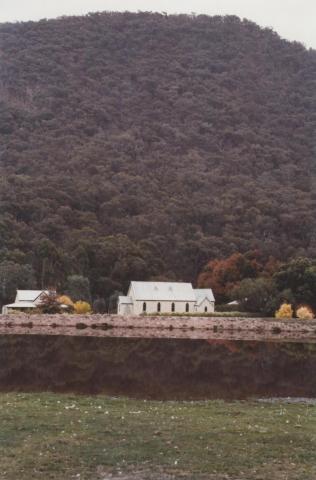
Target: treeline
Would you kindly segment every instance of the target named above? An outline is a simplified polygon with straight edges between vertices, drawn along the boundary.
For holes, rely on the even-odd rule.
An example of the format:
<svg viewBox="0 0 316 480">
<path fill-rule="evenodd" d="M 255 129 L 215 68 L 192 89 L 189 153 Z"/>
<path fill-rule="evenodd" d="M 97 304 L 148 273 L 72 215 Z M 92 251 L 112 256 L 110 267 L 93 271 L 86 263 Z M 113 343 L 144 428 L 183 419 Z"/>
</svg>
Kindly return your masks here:
<svg viewBox="0 0 316 480">
<path fill-rule="evenodd" d="M 88 280 L 92 299 L 109 300 L 115 292 L 125 291 L 130 280 L 162 279 L 195 281 L 207 261 L 228 257 L 235 252 L 259 251 L 266 263 L 270 257 L 282 262 L 297 256 L 316 257 L 315 196 L 316 53 L 298 44 L 281 40 L 276 33 L 235 17 L 177 16 L 143 13 L 104 13 L 46 21 L 0 25 L 0 289 L 3 301 L 12 300 L 11 278 L 18 278 L 19 287 L 55 288 L 63 292 L 69 289 L 69 277 L 76 275 Z"/>
<path fill-rule="evenodd" d="M 243 255 L 238 253 L 231 255 L 228 259 L 210 261 L 205 267 L 199 276 L 198 281 L 199 286 L 203 288 L 212 287 L 218 303 L 223 303 L 224 310 L 228 309 L 227 303 L 233 301 L 232 310 L 254 312 L 273 317 L 282 304 L 294 307 L 290 317 L 302 307 L 306 307 L 316 314 L 316 260 L 303 257 L 296 258 L 288 262 L 282 264 L 271 256 L 266 262 L 259 252 L 253 251 Z"/>
</svg>

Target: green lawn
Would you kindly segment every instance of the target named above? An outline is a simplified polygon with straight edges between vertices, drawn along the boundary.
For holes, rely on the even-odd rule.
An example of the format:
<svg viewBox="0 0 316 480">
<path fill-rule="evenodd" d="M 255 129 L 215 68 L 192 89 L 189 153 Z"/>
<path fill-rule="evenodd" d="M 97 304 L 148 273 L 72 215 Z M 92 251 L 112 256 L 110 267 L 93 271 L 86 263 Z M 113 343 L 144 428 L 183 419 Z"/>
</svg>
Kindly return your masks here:
<svg viewBox="0 0 316 480">
<path fill-rule="evenodd" d="M 252 402 L 240 402 L 228 403 L 221 401 L 199 402 L 159 402 L 122 399 L 111 399 L 101 396 L 90 397 L 47 394 L 11 394 L 0 394 L 0 479 L 28 480 L 35 479 L 106 479 L 111 478 L 150 479 L 177 478 L 200 479 L 298 480 L 302 479 L 311 480 L 316 479 L 316 407 L 303 405 L 267 404 Z"/>
</svg>

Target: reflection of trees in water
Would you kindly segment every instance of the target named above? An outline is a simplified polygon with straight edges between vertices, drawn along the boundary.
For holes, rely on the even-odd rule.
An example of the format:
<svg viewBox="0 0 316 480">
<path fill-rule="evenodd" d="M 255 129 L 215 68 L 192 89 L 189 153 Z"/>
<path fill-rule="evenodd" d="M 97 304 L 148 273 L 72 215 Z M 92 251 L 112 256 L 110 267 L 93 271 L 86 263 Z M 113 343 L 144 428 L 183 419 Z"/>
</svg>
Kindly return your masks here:
<svg viewBox="0 0 316 480">
<path fill-rule="evenodd" d="M 247 352 L 247 354 L 254 357 L 258 356 L 260 347 L 263 345 L 267 352 L 273 353 L 273 351 L 285 352 L 290 355 L 298 357 L 306 357 L 316 355 L 316 343 L 290 342 L 273 342 L 265 341 L 267 342 L 253 341 L 227 340 L 223 339 L 208 339 L 207 342 L 211 345 L 223 345 L 230 353 L 236 353 Z"/>
<path fill-rule="evenodd" d="M 235 353 L 240 352 L 240 347 L 237 343 L 236 341 L 220 340 L 212 339 L 208 339 L 207 342 L 212 345 L 223 345 L 226 349 L 232 353 Z"/>
<path fill-rule="evenodd" d="M 0 335 L 1 362 L 0 367 L 0 389 L 5 390 L 39 391 L 44 390 L 84 393 L 100 393 L 162 399 L 242 398 L 251 395 L 316 396 L 316 379 L 314 374 L 316 366 L 316 346 L 303 344 L 234 341 L 211 339 L 206 340 L 125 338 L 105 338 L 84 336 L 84 330 L 82 336 L 8 335 Z"/>
</svg>

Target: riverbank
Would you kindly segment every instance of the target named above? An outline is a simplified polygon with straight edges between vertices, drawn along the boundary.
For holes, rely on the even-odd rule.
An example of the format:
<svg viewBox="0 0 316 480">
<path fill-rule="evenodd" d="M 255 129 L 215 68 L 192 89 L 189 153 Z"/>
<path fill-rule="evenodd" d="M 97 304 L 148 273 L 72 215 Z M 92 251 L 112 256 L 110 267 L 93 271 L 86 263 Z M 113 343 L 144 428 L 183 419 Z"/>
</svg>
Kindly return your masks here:
<svg viewBox="0 0 316 480">
<path fill-rule="evenodd" d="M 270 339 L 303 340 L 316 340 L 316 320 L 283 319 L 267 318 L 230 317 L 150 316 L 125 317 L 114 315 L 66 315 L 11 314 L 9 315 L 0 315 L 0 333 L 39 334 L 52 334 L 75 335 L 80 331 L 89 336 L 105 336 L 104 332 L 111 331 L 110 336 L 125 336 L 177 338 L 189 337 L 194 338 L 243 339 L 248 338 L 254 340 Z"/>
<path fill-rule="evenodd" d="M 257 402 L 159 402 L 110 398 L 102 396 L 74 396 L 47 394 L 11 394 L 0 394 L 0 432 L 1 480 L 23 480 L 49 478 L 53 480 L 79 479 L 84 480 L 132 479 L 147 480 L 185 479 L 189 480 L 264 480 L 270 478 L 274 480 L 309 480 L 316 477 L 316 407 L 311 405 L 275 403 L 269 404 Z"/>
</svg>

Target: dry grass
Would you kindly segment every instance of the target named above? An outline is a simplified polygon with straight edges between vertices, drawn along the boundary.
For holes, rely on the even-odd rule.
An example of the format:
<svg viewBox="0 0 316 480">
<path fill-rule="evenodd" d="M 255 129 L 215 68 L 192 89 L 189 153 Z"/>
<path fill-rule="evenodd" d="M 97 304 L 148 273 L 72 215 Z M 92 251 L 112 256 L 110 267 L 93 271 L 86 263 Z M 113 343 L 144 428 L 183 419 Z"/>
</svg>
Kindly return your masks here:
<svg viewBox="0 0 316 480">
<path fill-rule="evenodd" d="M 241 402 L 227 403 L 222 401 L 202 402 L 157 402 L 122 399 L 111 399 L 101 396 L 90 397 L 47 394 L 10 394 L 0 394 L 0 436 L 1 480 L 53 479 L 58 480 L 74 479 L 151 480 L 193 479 L 228 480 L 311 480 L 316 478 L 316 406 L 301 404 L 264 404 L 253 402 Z"/>
</svg>

